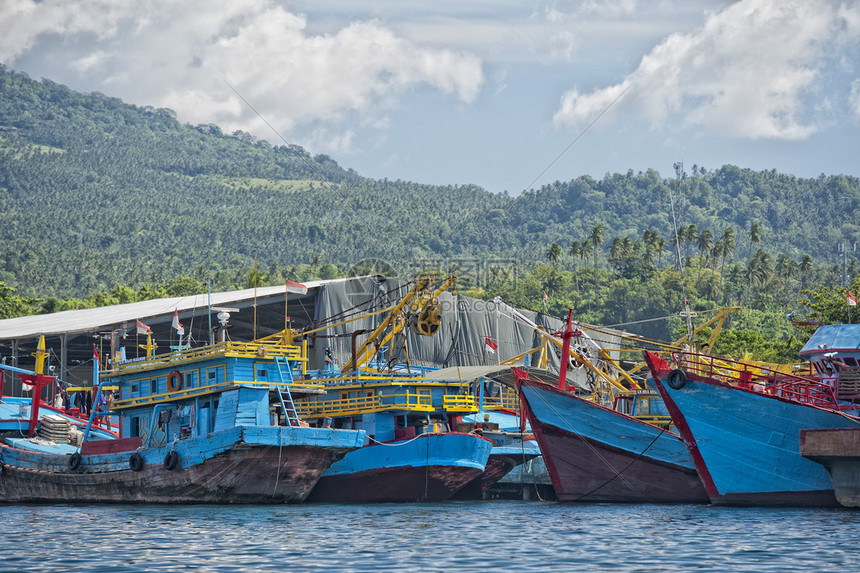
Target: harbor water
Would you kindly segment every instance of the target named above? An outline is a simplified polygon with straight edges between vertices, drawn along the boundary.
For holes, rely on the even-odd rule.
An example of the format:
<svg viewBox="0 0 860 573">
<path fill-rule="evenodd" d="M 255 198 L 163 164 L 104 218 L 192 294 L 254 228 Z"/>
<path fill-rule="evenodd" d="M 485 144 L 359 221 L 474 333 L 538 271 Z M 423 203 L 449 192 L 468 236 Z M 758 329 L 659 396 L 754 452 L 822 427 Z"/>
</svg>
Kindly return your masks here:
<svg viewBox="0 0 860 573">
<path fill-rule="evenodd" d="M 224 572 L 253 571 L 469 571 L 475 573 L 493 571 L 853 571 L 860 563 L 860 512 L 845 509 L 731 508 L 691 505 L 623 505 L 496 501 L 429 504 L 200 506 L 140 505 L 75 506 L 63 505 L 0 505 L 4 533 L 0 542 L 0 572 L 37 571 L 41 572 L 200 571 Z"/>
</svg>

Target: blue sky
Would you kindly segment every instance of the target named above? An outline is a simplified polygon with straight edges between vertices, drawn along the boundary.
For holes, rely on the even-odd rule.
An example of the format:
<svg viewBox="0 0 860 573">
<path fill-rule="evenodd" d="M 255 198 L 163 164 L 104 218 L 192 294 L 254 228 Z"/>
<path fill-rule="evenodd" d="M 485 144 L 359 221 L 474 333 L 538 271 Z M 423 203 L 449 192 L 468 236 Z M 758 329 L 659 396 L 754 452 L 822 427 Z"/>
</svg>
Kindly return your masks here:
<svg viewBox="0 0 860 573">
<path fill-rule="evenodd" d="M 403 1 L 154 0 L 6 0 L 0 3 L 0 63 L 37 79 L 44 77 L 84 92 L 97 91 L 135 104 L 172 108 L 183 123 L 216 123 L 229 133 L 240 128 L 274 144 L 282 143 L 266 122 L 288 141 L 328 155 L 365 176 L 441 184 L 477 184 L 494 192 L 520 193 L 523 189 L 579 176 L 655 169 L 668 178 L 676 161 L 713 169 L 729 163 L 757 170 L 775 169 L 802 177 L 839 173 L 860 176 L 860 2 L 817 0 L 650 0 L 512 1 L 436 0 L 418 7 Z M 228 83 L 260 113 L 260 118 L 229 88 Z"/>
</svg>

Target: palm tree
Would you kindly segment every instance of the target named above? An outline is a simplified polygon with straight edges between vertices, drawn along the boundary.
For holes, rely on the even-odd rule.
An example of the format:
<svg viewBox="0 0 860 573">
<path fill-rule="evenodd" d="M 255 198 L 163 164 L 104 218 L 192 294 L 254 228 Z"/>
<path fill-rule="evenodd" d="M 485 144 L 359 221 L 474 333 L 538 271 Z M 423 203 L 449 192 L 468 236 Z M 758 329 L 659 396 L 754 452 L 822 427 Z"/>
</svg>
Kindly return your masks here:
<svg viewBox="0 0 860 573">
<path fill-rule="evenodd" d="M 588 238 L 589 242 L 593 245 L 594 263 L 596 269 L 597 255 L 597 249 L 599 245 L 603 243 L 604 237 L 604 228 L 601 224 L 597 224 L 592 230 Z"/>
<path fill-rule="evenodd" d="M 573 270 L 576 270 L 576 259 L 582 256 L 582 249 L 584 245 L 578 241 L 575 241 L 570 244 L 570 248 L 568 249 L 567 254 L 571 256 L 574 261 L 573 266 Z"/>
<path fill-rule="evenodd" d="M 663 255 L 662 254 L 666 249 L 666 239 L 662 236 L 658 235 L 654 242 L 654 247 L 656 251 L 658 260 L 658 266 Z"/>
<path fill-rule="evenodd" d="M 705 229 L 699 234 L 697 246 L 700 252 L 700 256 L 697 279 L 700 277 L 703 261 L 706 257 L 707 253 L 712 249 L 714 245 L 713 234 L 709 229 Z"/>
<path fill-rule="evenodd" d="M 806 284 L 808 275 L 811 271 L 813 267 L 813 261 L 811 257 L 806 253 L 802 258 L 800 265 L 801 279 L 802 288 L 806 288 Z"/>
<path fill-rule="evenodd" d="M 750 255 L 752 255 L 752 249 L 754 245 L 758 245 L 761 241 L 762 235 L 762 227 L 756 223 L 752 223 L 750 227 L 749 235 L 750 239 Z"/>
<path fill-rule="evenodd" d="M 735 246 L 735 239 L 733 227 L 727 227 L 724 231 L 719 241 L 722 245 L 720 255 L 721 259 L 720 270 L 720 288 L 722 291 L 724 265 L 727 259 L 731 257 Z"/>
<path fill-rule="evenodd" d="M 576 282 L 576 286 L 578 292 L 579 289 L 578 276 L 576 262 L 576 258 L 582 258 L 582 253 L 585 247 L 584 243 L 574 240 L 571 244 L 569 248 L 569 254 L 572 258 L 574 262 L 574 275 Z"/>
<path fill-rule="evenodd" d="M 699 234 L 698 229 L 696 225 L 692 223 L 686 227 L 686 232 L 682 237 L 685 243 L 685 257 L 689 258 L 689 247 L 690 243 L 697 241 Z"/>
<path fill-rule="evenodd" d="M 562 256 L 562 251 L 561 247 L 557 243 L 553 242 L 545 254 L 546 258 L 552 262 L 555 267 Z"/>
</svg>

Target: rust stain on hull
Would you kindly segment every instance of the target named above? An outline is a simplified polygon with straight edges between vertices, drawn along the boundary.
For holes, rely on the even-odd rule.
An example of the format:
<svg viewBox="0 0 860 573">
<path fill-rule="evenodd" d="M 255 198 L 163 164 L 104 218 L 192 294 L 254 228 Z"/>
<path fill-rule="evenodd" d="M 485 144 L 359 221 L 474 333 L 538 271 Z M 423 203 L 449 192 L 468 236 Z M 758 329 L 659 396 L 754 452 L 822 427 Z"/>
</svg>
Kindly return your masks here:
<svg viewBox="0 0 860 573">
<path fill-rule="evenodd" d="M 252 503 L 294 503 L 303 501 L 333 460 L 331 449 L 296 446 L 283 447 L 245 446 L 237 447 L 192 466 L 169 471 L 160 463 L 147 465 L 138 473 L 130 469 L 88 473 L 83 465 L 79 471 L 38 471 L 7 465 L 0 467 L 0 502 L 54 503 L 59 502 L 116 503 L 210 503 L 229 504 Z"/>
</svg>

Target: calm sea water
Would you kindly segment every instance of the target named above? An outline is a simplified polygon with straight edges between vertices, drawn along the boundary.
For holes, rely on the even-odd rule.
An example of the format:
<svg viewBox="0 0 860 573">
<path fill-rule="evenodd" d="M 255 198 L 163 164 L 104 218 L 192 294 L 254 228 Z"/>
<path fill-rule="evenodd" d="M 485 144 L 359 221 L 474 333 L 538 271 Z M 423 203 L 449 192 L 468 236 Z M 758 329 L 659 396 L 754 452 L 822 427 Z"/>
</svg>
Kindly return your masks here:
<svg viewBox="0 0 860 573">
<path fill-rule="evenodd" d="M 710 506 L 596 505 L 493 501 L 429 504 L 252 506 L 0 506 L 3 534 L 0 543 L 0 571 L 107 571 L 327 571 L 481 572 L 498 571 L 848 571 L 860 568 L 860 510 L 715 508 Z"/>
</svg>

